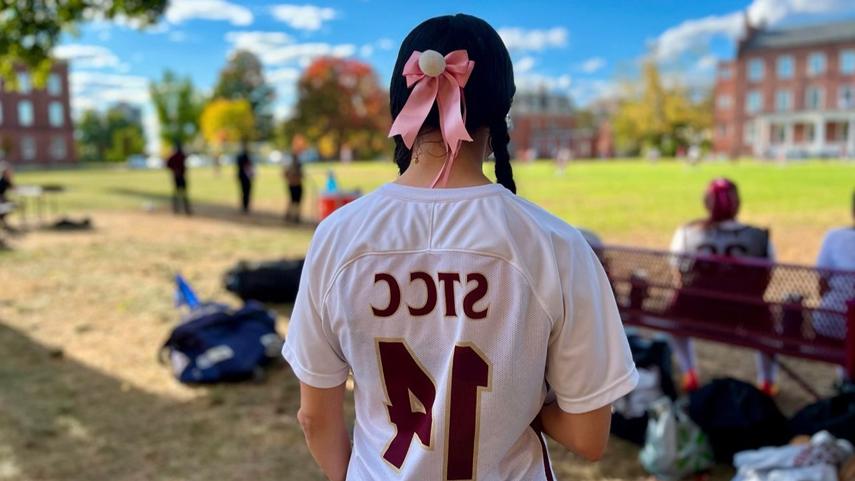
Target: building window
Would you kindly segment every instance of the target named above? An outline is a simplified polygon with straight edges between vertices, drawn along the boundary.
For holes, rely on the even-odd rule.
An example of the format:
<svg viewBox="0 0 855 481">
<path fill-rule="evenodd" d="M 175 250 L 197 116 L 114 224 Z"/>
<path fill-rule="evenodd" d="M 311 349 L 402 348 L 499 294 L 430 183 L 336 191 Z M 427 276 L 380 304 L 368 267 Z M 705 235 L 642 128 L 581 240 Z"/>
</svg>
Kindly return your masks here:
<svg viewBox="0 0 855 481">
<path fill-rule="evenodd" d="M 718 124 L 717 128 L 719 137 L 727 137 L 728 129 L 728 128 L 727 124 Z"/>
<path fill-rule="evenodd" d="M 777 58 L 777 74 L 778 78 L 783 79 L 788 79 L 793 77 L 794 71 L 794 60 L 792 55 L 782 55 Z"/>
<path fill-rule="evenodd" d="M 748 122 L 750 123 L 745 124 L 743 134 L 743 139 L 746 144 L 753 144 L 755 139 L 756 131 L 755 126 L 753 122 Z"/>
<path fill-rule="evenodd" d="M 728 80 L 732 78 L 732 69 L 729 67 L 721 67 L 718 72 L 719 78 L 723 80 Z"/>
<path fill-rule="evenodd" d="M 21 153 L 21 157 L 26 161 L 32 161 L 36 156 L 37 152 L 36 147 L 36 143 L 33 137 L 29 136 L 22 136 L 20 145 Z"/>
<path fill-rule="evenodd" d="M 775 98 L 775 107 L 777 111 L 788 111 L 792 109 L 792 93 L 788 90 L 777 90 Z"/>
<path fill-rule="evenodd" d="M 811 86 L 806 89 L 805 104 L 805 109 L 815 110 L 822 109 L 824 105 L 823 100 L 823 88 L 816 86 Z"/>
<path fill-rule="evenodd" d="M 751 59 L 748 63 L 748 77 L 750 81 L 759 81 L 763 79 L 764 73 L 764 63 L 762 59 Z"/>
<path fill-rule="evenodd" d="M 27 100 L 22 100 L 18 102 L 18 124 L 21 126 L 28 127 L 33 125 L 34 121 L 33 106 L 31 101 Z"/>
<path fill-rule="evenodd" d="M 851 85 L 845 85 L 839 87 L 838 92 L 838 108 L 842 109 L 846 109 L 855 108 L 855 86 Z"/>
<path fill-rule="evenodd" d="M 826 57 L 824 53 L 820 52 L 812 52 L 808 57 L 808 75 L 813 76 L 819 75 L 825 72 L 826 68 Z"/>
<path fill-rule="evenodd" d="M 17 77 L 18 87 L 18 92 L 22 94 L 26 94 L 30 93 L 32 89 L 31 78 L 28 72 L 19 72 Z"/>
<path fill-rule="evenodd" d="M 61 79 L 59 75 L 55 73 L 51 73 L 48 77 L 47 84 L 47 90 L 49 94 L 53 96 L 57 96 L 61 95 L 62 91 L 62 83 Z"/>
<path fill-rule="evenodd" d="M 62 127 L 64 122 L 64 111 L 62 103 L 54 101 L 49 104 L 48 112 L 49 122 L 52 127 Z"/>
<path fill-rule="evenodd" d="M 839 59 L 840 67 L 839 65 L 840 73 L 850 75 L 855 73 L 855 49 L 851 49 L 847 50 L 843 50 L 840 52 Z"/>
<path fill-rule="evenodd" d="M 805 142 L 810 143 L 814 142 L 815 137 L 816 133 L 814 124 L 810 123 L 804 125 L 804 136 Z"/>
<path fill-rule="evenodd" d="M 66 156 L 66 144 L 65 139 L 61 136 L 55 136 L 51 138 L 50 149 L 50 154 L 52 159 L 57 160 L 63 160 Z"/>
<path fill-rule="evenodd" d="M 3 113 L 2 102 L 0 102 L 0 125 L 4 124 L 3 123 Z"/>
<path fill-rule="evenodd" d="M 732 97 L 727 94 L 722 94 L 717 97 L 717 105 L 719 109 L 729 109 L 732 105 Z"/>
<path fill-rule="evenodd" d="M 761 111 L 763 107 L 762 97 L 760 92 L 755 90 L 748 93 L 746 97 L 746 108 L 747 112 L 751 113 L 755 113 Z"/>
</svg>

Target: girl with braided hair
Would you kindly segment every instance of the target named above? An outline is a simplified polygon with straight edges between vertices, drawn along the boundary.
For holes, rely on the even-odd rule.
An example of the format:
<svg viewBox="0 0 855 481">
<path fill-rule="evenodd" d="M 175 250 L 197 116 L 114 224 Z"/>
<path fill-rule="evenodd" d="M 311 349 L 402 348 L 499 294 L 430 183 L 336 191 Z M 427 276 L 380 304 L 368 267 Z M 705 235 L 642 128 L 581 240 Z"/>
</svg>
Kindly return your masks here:
<svg viewBox="0 0 855 481">
<path fill-rule="evenodd" d="M 479 18 L 461 14 L 430 19 L 417 26 L 402 42 L 390 87 L 395 155 L 400 177 L 337 211 L 320 224 L 309 250 L 283 353 L 301 383 L 300 421 L 311 453 L 330 480 L 553 480 L 544 433 L 583 457 L 594 460 L 602 455 L 608 436 L 612 402 L 632 391 L 638 380 L 611 288 L 597 257 L 577 230 L 518 196 L 510 162 L 507 117 L 515 90 L 511 58 L 496 30 Z M 348 377 L 353 376 L 356 418 L 351 441 L 342 408 Z M 491 153 L 495 158 L 496 185 L 485 176 L 481 166 Z"/>
</svg>

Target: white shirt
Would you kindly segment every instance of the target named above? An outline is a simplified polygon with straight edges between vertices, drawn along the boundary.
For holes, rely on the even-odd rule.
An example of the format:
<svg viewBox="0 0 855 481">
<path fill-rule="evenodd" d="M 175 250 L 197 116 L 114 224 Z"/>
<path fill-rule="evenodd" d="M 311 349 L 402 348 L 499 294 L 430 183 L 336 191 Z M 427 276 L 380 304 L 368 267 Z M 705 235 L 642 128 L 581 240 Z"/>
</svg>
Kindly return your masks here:
<svg viewBox="0 0 855 481">
<path fill-rule="evenodd" d="M 355 387 L 354 445 L 347 476 L 348 481 L 472 479 L 506 481 L 554 480 L 542 435 L 530 427 L 545 401 L 548 382 L 562 411 L 579 414 L 603 407 L 631 392 L 638 380 L 612 291 L 599 260 L 576 229 L 496 184 L 454 189 L 422 189 L 389 184 L 339 210 L 319 225 L 307 257 L 283 352 L 300 381 L 322 389 L 341 385 L 352 371 Z"/>
<path fill-rule="evenodd" d="M 844 227 L 830 230 L 824 238 L 817 261 L 817 267 L 821 269 L 827 269 L 849 271 L 855 271 L 855 227 Z M 827 277 L 829 289 L 823 296 L 820 307 L 840 312 L 845 312 L 847 308 L 847 302 L 855 299 L 855 278 L 851 275 L 843 275 L 830 273 Z M 814 318 L 814 328 L 820 333 L 830 337 L 843 338 L 845 331 L 845 322 L 843 318 L 821 314 Z"/>
</svg>

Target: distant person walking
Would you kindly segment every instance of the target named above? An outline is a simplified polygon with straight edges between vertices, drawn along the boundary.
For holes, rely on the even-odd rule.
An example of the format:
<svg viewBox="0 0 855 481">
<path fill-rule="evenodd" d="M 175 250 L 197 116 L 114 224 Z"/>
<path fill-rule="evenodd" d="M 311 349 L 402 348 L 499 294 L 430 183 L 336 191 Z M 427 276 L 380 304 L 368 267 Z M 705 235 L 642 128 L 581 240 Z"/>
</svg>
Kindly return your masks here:
<svg viewBox="0 0 855 481">
<path fill-rule="evenodd" d="M 745 257 L 774 260 L 774 254 L 768 230 L 741 223 L 735 220 L 741 204 L 737 187 L 731 180 L 720 178 L 710 182 L 704 196 L 704 205 L 708 212 L 707 218 L 692 221 L 678 228 L 673 237 L 670 250 L 676 254 L 702 255 L 728 257 Z M 717 302 L 710 305 L 710 300 L 683 292 L 678 295 L 674 309 L 691 311 L 693 316 L 724 317 L 723 321 L 747 321 L 761 319 L 769 316 L 768 310 L 739 304 L 731 306 Z M 672 348 L 683 371 L 683 388 L 689 392 L 698 388 L 698 373 L 692 341 L 689 337 L 672 336 Z M 722 282 L 711 269 L 697 273 L 697 268 L 706 265 L 675 258 L 675 264 L 679 269 L 684 289 Z M 757 352 L 758 385 L 766 393 L 772 395 L 776 389 L 776 364 L 773 356 Z M 768 283 L 766 272 L 754 270 L 762 279 L 747 278 L 741 279 L 745 284 L 734 283 L 729 287 L 740 290 L 739 295 L 762 297 Z"/>
<path fill-rule="evenodd" d="M 7 230 L 12 230 L 5 219 L 8 213 L 3 210 L 3 204 L 7 204 L 10 202 L 6 194 L 14 187 L 12 180 L 12 168 L 10 164 L 4 162 L 0 162 L 0 228 Z"/>
<path fill-rule="evenodd" d="M 237 164 L 237 174 L 241 192 L 241 202 L 242 212 L 247 215 L 250 211 L 250 205 L 252 185 L 254 176 L 254 166 L 249 151 L 248 143 L 244 140 L 241 144 L 241 150 L 237 157 L 236 166 Z"/>
<path fill-rule="evenodd" d="M 174 189 L 172 200 L 174 214 L 178 214 L 183 210 L 186 215 L 192 215 L 192 211 L 187 192 L 187 173 L 186 162 L 187 158 L 183 150 L 180 142 L 175 142 L 174 152 L 167 160 L 166 165 L 173 175 Z"/>
<path fill-rule="evenodd" d="M 303 193 L 303 176 L 302 166 L 297 155 L 294 155 L 293 159 L 284 170 L 284 176 L 289 192 L 289 202 L 286 210 L 285 221 L 291 223 L 300 223 L 300 209 Z"/>
</svg>

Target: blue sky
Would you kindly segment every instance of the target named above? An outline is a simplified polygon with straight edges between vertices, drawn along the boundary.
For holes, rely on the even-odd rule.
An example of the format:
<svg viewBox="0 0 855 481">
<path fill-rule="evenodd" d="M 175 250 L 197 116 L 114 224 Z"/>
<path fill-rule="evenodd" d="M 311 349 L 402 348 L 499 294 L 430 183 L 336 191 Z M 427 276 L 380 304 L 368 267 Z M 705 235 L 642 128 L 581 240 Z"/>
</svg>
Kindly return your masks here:
<svg viewBox="0 0 855 481">
<path fill-rule="evenodd" d="M 855 18 L 855 2 L 848 0 L 681 0 L 517 1 L 513 2 L 446 0 L 412 1 L 369 0 L 323 1 L 312 3 L 241 2 L 230 0 L 173 0 L 160 23 L 139 31 L 127 22 L 92 22 L 65 36 L 54 54 L 70 60 L 73 106 L 76 114 L 87 108 L 101 108 L 120 99 L 143 106 L 147 131 L 152 135 L 157 128 L 148 99 L 147 81 L 159 77 L 165 68 L 190 76 L 201 90 L 210 91 L 229 54 L 237 48 L 251 49 L 262 59 L 268 79 L 277 89 L 276 115 L 286 117 L 294 101 L 294 85 L 301 69 L 317 55 L 333 55 L 358 58 L 373 65 L 383 85 L 387 85 L 400 41 L 418 22 L 433 16 L 462 12 L 482 17 L 499 30 L 514 58 L 518 89 L 530 89 L 542 86 L 570 95 L 580 105 L 614 93 L 618 79 L 631 75 L 641 58 L 652 55 L 674 81 L 697 85 L 710 84 L 716 60 L 733 56 L 733 40 L 741 33 L 743 12 L 774 27 Z"/>
</svg>

